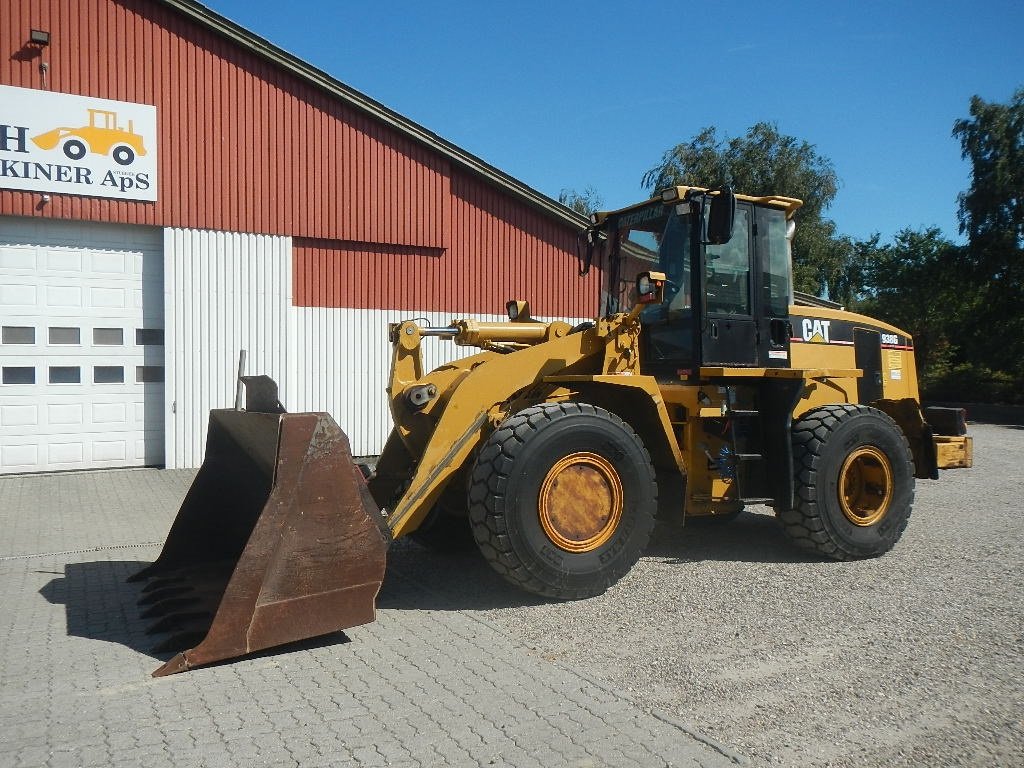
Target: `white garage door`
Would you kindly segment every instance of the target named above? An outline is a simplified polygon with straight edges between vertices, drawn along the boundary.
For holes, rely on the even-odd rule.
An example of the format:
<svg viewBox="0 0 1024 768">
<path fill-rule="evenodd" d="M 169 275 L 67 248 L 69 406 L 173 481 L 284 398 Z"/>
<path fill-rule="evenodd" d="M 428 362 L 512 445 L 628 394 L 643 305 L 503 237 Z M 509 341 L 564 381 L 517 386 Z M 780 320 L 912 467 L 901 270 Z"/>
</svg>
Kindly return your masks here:
<svg viewBox="0 0 1024 768">
<path fill-rule="evenodd" d="M 0 217 L 0 473 L 158 465 L 163 463 L 164 394 L 163 297 L 162 237 L 159 229 L 91 223 Z"/>
</svg>

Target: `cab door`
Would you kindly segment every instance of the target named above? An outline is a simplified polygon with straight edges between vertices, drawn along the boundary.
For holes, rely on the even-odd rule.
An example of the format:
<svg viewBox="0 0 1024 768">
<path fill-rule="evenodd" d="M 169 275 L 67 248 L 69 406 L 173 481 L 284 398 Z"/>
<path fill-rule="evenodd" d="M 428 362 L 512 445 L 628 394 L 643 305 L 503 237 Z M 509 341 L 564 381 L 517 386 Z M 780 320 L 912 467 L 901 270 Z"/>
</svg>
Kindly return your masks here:
<svg viewBox="0 0 1024 768">
<path fill-rule="evenodd" d="M 792 326 L 789 317 L 789 306 L 792 294 L 792 268 L 787 234 L 788 228 L 785 211 L 765 206 L 755 206 L 753 289 L 753 311 L 757 326 L 757 347 L 758 365 L 766 367 L 785 367 L 789 365 L 790 341 L 792 334 Z"/>
<path fill-rule="evenodd" d="M 854 340 L 855 366 L 863 371 L 862 376 L 857 380 L 858 390 L 858 401 L 863 404 L 871 403 L 882 398 L 883 394 L 881 355 L 881 337 L 880 332 L 868 329 L 854 328 Z"/>
<path fill-rule="evenodd" d="M 749 203 L 737 202 L 733 234 L 729 242 L 722 245 L 707 245 L 702 250 L 701 279 L 703 304 L 701 314 L 701 358 L 704 365 L 753 366 L 757 364 L 757 331 L 752 308 L 751 271 L 753 208 Z"/>
</svg>

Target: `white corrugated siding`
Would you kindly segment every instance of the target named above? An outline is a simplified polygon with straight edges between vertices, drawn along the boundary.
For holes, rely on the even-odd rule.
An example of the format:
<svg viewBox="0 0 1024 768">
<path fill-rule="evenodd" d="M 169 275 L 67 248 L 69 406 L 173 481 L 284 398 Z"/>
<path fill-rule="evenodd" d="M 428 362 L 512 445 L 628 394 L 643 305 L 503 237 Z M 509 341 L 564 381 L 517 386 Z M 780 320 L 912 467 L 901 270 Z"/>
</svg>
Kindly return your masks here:
<svg viewBox="0 0 1024 768">
<path fill-rule="evenodd" d="M 291 238 L 283 237 L 170 228 L 164 230 L 165 278 L 165 322 L 167 426 L 165 439 L 167 467 L 196 467 L 203 461 L 209 409 L 233 406 L 239 350 L 247 350 L 246 373 L 265 373 L 280 383 L 283 402 L 287 402 L 286 375 L 288 368 L 288 331 L 291 279 Z"/>
<path fill-rule="evenodd" d="M 388 323 L 416 318 L 423 325 L 448 326 L 453 317 L 452 313 L 425 312 L 410 310 L 371 310 L 294 307 L 290 312 L 292 361 L 286 406 L 291 411 L 328 411 L 349 436 L 354 455 L 377 455 L 383 447 L 391 428 L 391 419 L 385 390 L 389 378 L 392 348 L 388 340 Z M 477 353 L 478 349 L 457 346 L 450 341 L 428 337 L 423 342 L 424 371 L 429 371 L 446 362 Z M 504 315 L 477 315 L 478 319 L 488 321 L 508 320 Z"/>
<path fill-rule="evenodd" d="M 292 247 L 291 238 L 183 229 L 164 230 L 166 333 L 166 466 L 171 467 L 197 467 L 203 460 L 209 410 L 233 406 L 239 350 L 247 350 L 246 373 L 269 375 L 279 383 L 281 400 L 288 411 L 327 411 L 349 435 L 355 455 L 379 454 L 392 427 L 385 390 L 390 372 L 391 348 L 386 331 L 389 323 L 415 318 L 425 325 L 445 326 L 458 314 L 396 309 L 352 309 L 291 307 Z M 423 342 L 425 371 L 479 351 L 430 337 Z M 475 315 L 484 321 L 503 321 L 505 315 Z"/>
</svg>

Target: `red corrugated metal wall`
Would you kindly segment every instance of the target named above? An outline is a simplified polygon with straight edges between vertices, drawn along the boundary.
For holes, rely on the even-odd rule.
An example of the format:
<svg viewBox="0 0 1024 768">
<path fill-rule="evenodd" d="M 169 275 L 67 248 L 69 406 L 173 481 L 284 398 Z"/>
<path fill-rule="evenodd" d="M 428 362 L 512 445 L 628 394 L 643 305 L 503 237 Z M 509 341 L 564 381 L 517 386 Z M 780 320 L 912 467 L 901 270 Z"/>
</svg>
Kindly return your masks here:
<svg viewBox="0 0 1024 768">
<path fill-rule="evenodd" d="M 488 185 L 463 174 L 456 174 L 452 183 L 452 232 L 449 249 L 438 249 L 386 246 L 364 243 L 336 243 L 303 239 L 295 240 L 295 279 L 293 303 L 298 306 L 351 307 L 383 306 L 438 311 L 502 314 L 509 298 L 530 299 L 533 311 L 540 316 L 592 316 L 597 301 L 594 279 L 579 277 L 573 235 L 560 225 L 537 216 Z"/>
<path fill-rule="evenodd" d="M 439 246 L 443 238 L 443 202 L 447 188 L 446 165 L 440 157 L 245 50 L 152 0 L 3 0 L 11 10 L 2 26 L 5 48 L 0 60 L 0 83 L 40 89 L 39 58 L 10 57 L 24 49 L 31 27 L 51 31 L 51 44 L 41 54 L 48 64 L 47 86 L 53 90 L 158 106 L 160 173 L 159 202 L 152 204 L 54 196 L 51 204 L 36 211 L 38 195 L 0 191 L 0 212 L 234 231 Z"/>
<path fill-rule="evenodd" d="M 164 5 L 148 0 L 0 0 L 3 16 L 0 26 L 0 84 L 43 88 L 40 61 L 48 62 L 47 89 L 158 106 L 159 198 L 157 203 L 115 201 L 54 194 L 50 203 L 40 207 L 38 194 L 0 189 L 0 214 L 91 220 L 286 235 L 315 241 L 297 248 L 294 297 L 300 305 L 382 307 L 399 300 L 406 306 L 467 312 L 497 312 L 509 296 L 531 297 L 539 314 L 592 315 L 596 296 L 593 280 L 576 277 L 575 236 L 571 228 L 452 164 L 447 158 Z M 49 30 L 52 42 L 38 57 L 26 44 L 31 28 Z M 317 277 L 333 263 L 343 265 L 346 277 L 327 284 Z M 407 277 L 416 280 L 412 285 L 397 285 Z M 367 274 L 383 276 L 368 282 Z"/>
</svg>

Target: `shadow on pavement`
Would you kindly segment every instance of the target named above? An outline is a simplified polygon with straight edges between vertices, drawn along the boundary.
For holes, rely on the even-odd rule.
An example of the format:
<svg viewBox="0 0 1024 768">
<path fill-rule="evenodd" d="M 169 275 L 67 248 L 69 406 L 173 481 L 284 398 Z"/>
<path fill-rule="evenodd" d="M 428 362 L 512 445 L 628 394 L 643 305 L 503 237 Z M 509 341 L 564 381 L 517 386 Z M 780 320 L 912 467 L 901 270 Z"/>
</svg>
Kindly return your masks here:
<svg viewBox="0 0 1024 768">
<path fill-rule="evenodd" d="M 379 608 L 397 610 L 484 610 L 545 604 L 550 601 L 523 591 L 502 579 L 485 561 L 473 545 L 458 553 L 438 553 L 406 538 L 394 543 L 389 551 L 387 572 L 377 603 Z M 117 643 L 163 662 L 174 654 L 153 651 L 168 634 L 146 634 L 155 619 L 143 617 L 138 602 L 142 592 L 141 585 L 127 582 L 128 577 L 147 565 L 147 561 L 100 561 L 65 564 L 63 574 L 49 581 L 39 592 L 48 602 L 65 606 L 67 635 Z M 770 515 L 746 513 L 731 521 L 712 521 L 683 527 L 672 521 L 659 520 L 643 557 L 680 564 L 714 561 L 793 563 L 813 561 L 792 547 Z M 346 634 L 339 632 L 272 649 L 248 658 L 272 655 L 348 642 Z"/>
<path fill-rule="evenodd" d="M 550 601 L 523 591 L 505 581 L 487 564 L 474 546 L 460 553 L 441 553 L 404 539 L 393 544 L 388 556 L 388 569 L 378 602 L 379 607 L 400 610 L 485 610 L 543 604 Z M 733 520 L 690 522 L 684 527 L 675 522 L 659 520 L 643 557 L 658 559 L 684 567 L 688 564 L 709 561 L 777 563 L 821 562 L 821 558 L 816 558 L 799 551 L 790 543 L 772 516 L 767 514 L 745 512 Z"/>
<path fill-rule="evenodd" d="M 401 540 L 394 543 L 388 553 L 388 565 L 378 604 L 382 608 L 402 610 L 481 610 L 543 604 L 548 601 L 538 596 L 527 593 L 505 581 L 490 567 L 472 544 L 463 552 L 437 552 L 408 540 Z"/>
<path fill-rule="evenodd" d="M 821 562 L 821 559 L 801 552 L 788 539 L 772 514 L 745 511 L 733 520 L 689 520 L 684 527 L 674 522 L 658 521 L 644 556 L 653 557 L 680 564 L 712 561 L 727 562 L 781 563 Z"/>
<path fill-rule="evenodd" d="M 149 563 L 136 561 L 104 561 L 65 564 L 63 576 L 53 579 L 40 590 L 40 594 L 51 603 L 64 605 L 68 635 L 117 643 L 147 654 L 158 641 L 144 632 L 148 621 L 141 619 L 136 603 L 141 592 L 138 585 L 126 583 L 127 577 Z"/>
<path fill-rule="evenodd" d="M 140 561 L 106 561 L 65 564 L 63 576 L 53 579 L 40 589 L 40 593 L 50 604 L 65 605 L 67 635 L 120 644 L 154 659 L 155 664 L 170 659 L 174 652 L 154 652 L 155 646 L 168 637 L 168 633 L 147 634 L 147 629 L 156 619 L 142 617 L 142 609 L 137 604 L 142 592 L 142 584 L 127 583 L 127 578 L 150 563 Z M 276 647 L 243 657 L 252 659 L 349 642 L 349 638 L 341 631 Z M 232 663 L 233 658 L 221 663 Z"/>
</svg>

